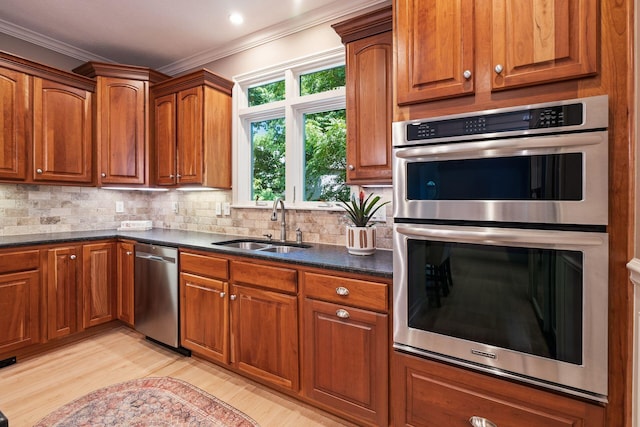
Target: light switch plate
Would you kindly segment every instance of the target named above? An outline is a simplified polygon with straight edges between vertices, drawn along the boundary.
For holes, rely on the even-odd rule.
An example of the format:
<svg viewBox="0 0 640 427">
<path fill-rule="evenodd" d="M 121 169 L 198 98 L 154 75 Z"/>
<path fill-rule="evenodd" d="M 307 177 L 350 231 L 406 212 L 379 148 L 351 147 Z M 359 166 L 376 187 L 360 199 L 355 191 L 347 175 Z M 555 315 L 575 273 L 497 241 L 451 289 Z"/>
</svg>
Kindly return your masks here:
<svg viewBox="0 0 640 427">
<path fill-rule="evenodd" d="M 230 204 L 229 202 L 225 202 L 223 206 L 224 211 L 224 215 L 230 215 Z"/>
<path fill-rule="evenodd" d="M 215 205 L 215 215 L 221 215 L 222 213 L 222 206 L 221 202 L 216 202 Z"/>
<path fill-rule="evenodd" d="M 124 213 L 124 202 L 122 201 L 116 201 L 115 209 L 116 213 Z"/>
</svg>

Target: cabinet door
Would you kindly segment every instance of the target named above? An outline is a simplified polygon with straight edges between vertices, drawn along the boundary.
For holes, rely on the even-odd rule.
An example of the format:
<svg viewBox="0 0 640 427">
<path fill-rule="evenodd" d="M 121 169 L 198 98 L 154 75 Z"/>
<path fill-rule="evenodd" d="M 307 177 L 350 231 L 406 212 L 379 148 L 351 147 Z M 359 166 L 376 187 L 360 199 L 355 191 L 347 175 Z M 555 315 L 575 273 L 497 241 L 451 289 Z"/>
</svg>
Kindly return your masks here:
<svg viewBox="0 0 640 427">
<path fill-rule="evenodd" d="M 99 172 L 99 184 L 144 184 L 146 176 L 145 163 L 147 148 L 146 132 L 147 126 L 146 113 L 147 85 L 145 81 L 98 77 L 98 116 L 97 125 L 98 145 L 100 153 Z"/>
<path fill-rule="evenodd" d="M 27 147 L 31 147 L 31 111 L 29 105 L 30 100 L 29 77 L 25 74 L 10 70 L 0 68 L 0 179 L 17 180 L 25 180 L 27 176 Z"/>
<path fill-rule="evenodd" d="M 115 307 L 114 271 L 115 267 L 113 256 L 115 248 L 115 243 L 97 243 L 95 244 L 88 244 L 83 246 L 83 310 L 83 327 L 87 328 L 101 324 L 110 321 L 114 319 Z"/>
<path fill-rule="evenodd" d="M 203 128 L 204 124 L 203 101 L 203 87 L 200 86 L 180 91 L 177 97 L 177 115 L 178 119 L 177 134 L 177 180 L 179 184 L 201 184 L 203 181 L 203 162 L 202 158 L 204 146 L 203 143 Z"/>
<path fill-rule="evenodd" d="M 72 334 L 78 330 L 78 288 L 81 266 L 79 262 L 80 247 L 72 246 L 51 249 L 47 251 L 47 312 L 48 340 Z"/>
<path fill-rule="evenodd" d="M 228 363 L 229 359 L 228 339 L 229 305 L 227 296 L 228 288 L 228 282 L 185 273 L 180 273 L 181 329 L 181 345 L 204 357 L 224 363 Z"/>
<path fill-rule="evenodd" d="M 391 183 L 391 143 L 392 101 L 392 32 L 386 32 L 348 43 L 346 47 L 347 65 L 347 180 L 349 184 L 379 183 Z"/>
<path fill-rule="evenodd" d="M 134 251 L 134 243 L 128 242 L 119 242 L 117 245 L 117 294 L 116 298 L 117 302 L 117 318 L 132 327 L 134 326 L 134 266 L 135 262 Z"/>
<path fill-rule="evenodd" d="M 306 396 L 351 415 L 378 425 L 388 425 L 388 319 L 388 315 L 306 298 L 304 302 L 304 332 L 303 389 Z"/>
<path fill-rule="evenodd" d="M 154 137 L 155 145 L 155 184 L 160 185 L 171 186 L 176 184 L 176 94 L 168 94 L 154 99 L 154 127 L 155 133 Z"/>
<path fill-rule="evenodd" d="M 597 71 L 597 2 L 588 0 L 549 1 L 545 0 L 492 0 L 492 37 L 493 67 L 501 67 L 501 72 L 493 74 L 492 89 L 495 90 L 574 78 L 592 74 Z"/>
<path fill-rule="evenodd" d="M 0 354 L 28 346 L 40 342 L 40 289 L 39 270 L 0 275 L 0 326 Z"/>
<path fill-rule="evenodd" d="M 34 181 L 46 181 L 90 184 L 92 180 L 92 93 L 58 83 L 39 78 L 34 78 L 34 142 L 33 177 Z"/>
<path fill-rule="evenodd" d="M 415 103 L 442 98 L 474 93 L 474 0 L 396 0 L 397 42 L 397 101 L 399 105 Z"/>
<path fill-rule="evenodd" d="M 231 346 L 232 350 L 231 361 L 236 368 L 259 379 L 266 381 L 273 385 L 295 391 L 299 390 L 298 356 L 297 297 L 233 284 L 230 291 L 231 319 Z"/>
</svg>

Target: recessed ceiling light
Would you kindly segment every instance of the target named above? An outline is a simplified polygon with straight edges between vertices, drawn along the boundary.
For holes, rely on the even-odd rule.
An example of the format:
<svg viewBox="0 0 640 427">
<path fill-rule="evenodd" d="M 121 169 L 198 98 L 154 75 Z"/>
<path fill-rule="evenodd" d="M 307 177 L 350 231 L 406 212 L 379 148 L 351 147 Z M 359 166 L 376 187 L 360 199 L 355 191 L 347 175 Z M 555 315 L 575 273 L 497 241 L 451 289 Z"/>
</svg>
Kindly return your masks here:
<svg viewBox="0 0 640 427">
<path fill-rule="evenodd" d="M 234 12 L 229 15 L 229 19 L 234 25 L 238 25 L 242 24 L 244 20 L 243 16 L 240 13 Z"/>
</svg>

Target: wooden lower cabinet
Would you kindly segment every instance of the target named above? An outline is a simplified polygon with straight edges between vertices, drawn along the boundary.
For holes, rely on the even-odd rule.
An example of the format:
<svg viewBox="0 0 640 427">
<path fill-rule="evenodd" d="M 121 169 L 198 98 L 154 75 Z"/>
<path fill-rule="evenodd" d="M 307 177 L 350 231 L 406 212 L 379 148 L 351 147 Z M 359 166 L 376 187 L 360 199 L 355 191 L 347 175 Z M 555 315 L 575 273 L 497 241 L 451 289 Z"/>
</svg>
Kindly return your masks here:
<svg viewBox="0 0 640 427">
<path fill-rule="evenodd" d="M 20 349 L 40 342 L 40 331 L 41 293 L 39 263 L 39 250 L 24 250 L 22 251 L 8 252 L 4 251 L 0 253 L 0 326 L 0 355 Z"/>
<path fill-rule="evenodd" d="M 115 260 L 114 256 L 116 247 L 114 242 L 87 244 L 83 245 L 82 268 L 83 275 L 82 286 L 82 297 L 83 329 L 111 321 L 116 318 L 115 283 Z"/>
<path fill-rule="evenodd" d="M 230 289 L 232 361 L 233 366 L 239 370 L 276 386 L 289 390 L 295 391 L 299 390 L 298 353 L 298 305 L 296 296 L 247 286 L 232 284 Z"/>
<path fill-rule="evenodd" d="M 546 427 L 568 427 L 573 426 L 592 427 L 600 427 L 605 425 L 605 407 L 523 385 L 426 359 L 395 352 L 392 358 L 392 373 L 391 406 L 393 410 L 393 426 L 457 427 L 469 427 L 472 417 L 477 417 L 477 425 L 489 426 Z"/>
<path fill-rule="evenodd" d="M 314 300 L 306 298 L 304 302 L 303 356 L 303 392 L 307 397 L 372 425 L 388 425 L 388 323 L 388 315 L 337 304 Z"/>
<path fill-rule="evenodd" d="M 128 325 L 134 327 L 134 267 L 135 261 L 134 242 L 126 241 L 121 241 L 117 243 L 116 256 L 116 297 L 117 303 L 116 308 L 117 318 Z"/>
<path fill-rule="evenodd" d="M 78 245 L 51 248 L 44 252 L 45 275 L 47 284 L 47 339 L 53 339 L 73 334 L 78 331 L 80 323 L 78 313 L 78 292 L 81 269 L 80 256 L 83 249 Z"/>
</svg>

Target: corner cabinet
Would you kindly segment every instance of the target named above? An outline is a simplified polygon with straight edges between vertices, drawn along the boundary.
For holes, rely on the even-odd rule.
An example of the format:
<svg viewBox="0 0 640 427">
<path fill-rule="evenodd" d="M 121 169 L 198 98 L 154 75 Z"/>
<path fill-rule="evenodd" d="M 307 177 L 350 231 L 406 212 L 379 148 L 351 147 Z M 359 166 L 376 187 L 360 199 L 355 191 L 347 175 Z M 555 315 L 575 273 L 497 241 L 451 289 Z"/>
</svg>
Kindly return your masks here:
<svg viewBox="0 0 640 427">
<path fill-rule="evenodd" d="M 73 70 L 75 73 L 96 79 L 97 83 L 96 93 L 97 105 L 95 122 L 96 126 L 97 182 L 98 186 L 121 185 L 145 186 L 150 183 L 149 161 L 150 157 L 149 100 L 149 85 L 170 78 L 165 75 L 144 67 L 93 62 L 88 62 Z"/>
<path fill-rule="evenodd" d="M 597 73 L 597 39 L 598 19 L 597 2 L 586 0 L 569 0 L 561 2 L 548 2 L 540 0 L 491 0 L 489 8 L 479 9 L 473 0 L 395 0 L 397 57 L 396 64 L 397 98 L 398 106 L 483 92 L 491 92 L 584 77 Z"/>
<path fill-rule="evenodd" d="M 392 97 L 393 79 L 392 75 L 393 63 L 392 10 L 388 7 L 332 26 L 340 36 L 346 48 L 346 95 L 347 137 L 347 183 L 356 185 L 363 184 L 390 184 L 392 180 L 392 164 L 391 147 L 392 143 L 391 124 L 393 117 L 393 102 Z"/>
<path fill-rule="evenodd" d="M 579 426 L 588 427 L 601 427 L 605 425 L 605 407 L 496 378 L 422 358 L 395 352 L 393 356 L 392 367 L 393 384 L 391 406 L 393 410 L 393 426 L 414 426 L 439 427 L 444 425 L 454 427 L 468 427 L 473 420 L 476 426 L 534 426 L 557 427 Z"/>
<path fill-rule="evenodd" d="M 167 80 L 152 86 L 153 104 L 155 159 L 155 184 L 159 186 L 182 186 L 193 185 L 226 189 L 231 188 L 231 96 L 232 82 L 206 70 L 201 70 L 183 76 Z"/>
<path fill-rule="evenodd" d="M 93 158 L 93 119 L 95 81 L 81 76 L 55 69 L 0 52 L 0 81 L 3 116 L 7 118 L 1 135 L 0 150 L 4 155 L 0 157 L 0 180 L 43 184 L 92 185 L 94 181 Z"/>
<path fill-rule="evenodd" d="M 0 117 L 4 117 L 2 129 L 0 135 L 0 150 L 3 154 L 0 158 L 0 180 L 24 181 L 27 177 L 27 155 L 32 139 L 31 134 L 32 112 L 29 101 L 31 92 L 31 77 L 24 73 L 0 67 Z"/>
</svg>

